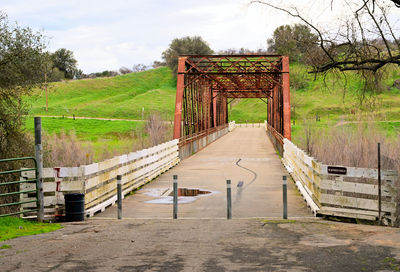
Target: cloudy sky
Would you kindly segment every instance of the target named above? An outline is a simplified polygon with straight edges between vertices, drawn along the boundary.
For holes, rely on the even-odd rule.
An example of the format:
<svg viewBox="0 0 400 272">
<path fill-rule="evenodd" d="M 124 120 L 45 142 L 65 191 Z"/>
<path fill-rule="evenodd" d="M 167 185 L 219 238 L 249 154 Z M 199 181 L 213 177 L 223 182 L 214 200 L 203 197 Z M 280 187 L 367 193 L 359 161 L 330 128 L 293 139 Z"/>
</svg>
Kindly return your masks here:
<svg viewBox="0 0 400 272">
<path fill-rule="evenodd" d="M 10 21 L 16 21 L 22 26 L 28 26 L 41 31 L 50 38 L 49 49 L 53 51 L 63 47 L 73 51 L 78 62 L 79 68 L 86 73 L 108 70 L 117 70 L 122 66 L 131 67 L 135 64 L 143 63 L 147 65 L 156 60 L 160 60 L 162 51 L 166 49 L 173 38 L 196 35 L 202 36 L 210 45 L 213 50 L 217 51 L 222 49 L 243 47 L 251 49 L 266 48 L 266 41 L 278 25 L 294 23 L 293 19 L 281 13 L 256 4 L 248 5 L 249 0 L 106 0 L 72 0 L 66 1 L 44 0 L 1 0 L 0 9 L 8 15 Z M 330 8 L 330 0 L 309 1 L 305 0 L 295 1 L 305 14 L 321 21 L 328 21 L 332 15 Z"/>
</svg>

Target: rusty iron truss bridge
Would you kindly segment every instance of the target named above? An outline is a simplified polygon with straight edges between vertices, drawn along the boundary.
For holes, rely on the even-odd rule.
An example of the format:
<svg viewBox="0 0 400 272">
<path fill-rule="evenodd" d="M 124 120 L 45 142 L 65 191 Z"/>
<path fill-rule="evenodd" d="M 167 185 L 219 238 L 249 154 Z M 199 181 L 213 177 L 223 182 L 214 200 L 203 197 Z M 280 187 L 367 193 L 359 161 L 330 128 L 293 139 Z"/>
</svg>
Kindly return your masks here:
<svg viewBox="0 0 400 272">
<path fill-rule="evenodd" d="M 267 105 L 267 120 L 269 129 L 273 136 L 280 142 L 285 138 L 291 139 L 290 104 L 289 69 L 289 57 L 279 55 L 188 55 L 179 57 L 178 64 L 177 85 L 174 130 L 174 139 L 180 139 L 182 144 L 197 140 L 227 126 L 228 122 L 228 104 L 236 98 L 257 98 L 263 100 Z"/>
</svg>

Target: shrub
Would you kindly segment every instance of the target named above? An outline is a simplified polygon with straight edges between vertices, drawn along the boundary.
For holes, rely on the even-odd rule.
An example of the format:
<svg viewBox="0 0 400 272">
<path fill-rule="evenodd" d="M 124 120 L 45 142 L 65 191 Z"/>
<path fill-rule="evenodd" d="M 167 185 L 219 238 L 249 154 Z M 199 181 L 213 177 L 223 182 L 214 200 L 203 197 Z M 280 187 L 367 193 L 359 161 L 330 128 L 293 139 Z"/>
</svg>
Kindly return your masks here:
<svg viewBox="0 0 400 272">
<path fill-rule="evenodd" d="M 63 131 L 59 134 L 51 134 L 53 135 L 45 134 L 43 136 L 43 141 L 44 167 L 52 167 L 59 166 L 67 167 L 78 166 L 92 163 L 94 154 L 92 146 L 89 144 L 84 146 L 81 141 L 80 142 L 73 131 L 68 135 Z"/>
<path fill-rule="evenodd" d="M 297 140 L 298 144 L 307 152 L 321 162 L 328 164 L 334 164 L 357 167 L 373 168 L 377 168 L 377 143 L 381 143 L 381 158 L 382 168 L 396 170 L 400 173 L 400 139 L 400 135 L 396 138 L 388 137 L 380 130 L 376 126 L 373 121 L 366 121 L 358 120 L 355 124 L 345 125 L 335 125 L 325 129 L 317 128 L 309 124 L 304 126 L 304 132 Z"/>
</svg>

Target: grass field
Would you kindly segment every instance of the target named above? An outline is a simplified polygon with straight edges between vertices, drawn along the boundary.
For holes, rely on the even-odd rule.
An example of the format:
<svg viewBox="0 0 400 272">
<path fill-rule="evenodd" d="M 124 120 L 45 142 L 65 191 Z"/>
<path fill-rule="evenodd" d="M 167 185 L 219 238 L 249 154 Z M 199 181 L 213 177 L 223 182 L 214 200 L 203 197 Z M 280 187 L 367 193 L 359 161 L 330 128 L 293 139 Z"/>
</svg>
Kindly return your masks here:
<svg viewBox="0 0 400 272">
<path fill-rule="evenodd" d="M 78 138 L 84 141 L 96 142 L 101 139 L 117 140 L 123 138 L 130 137 L 132 133 L 143 128 L 145 122 L 139 121 L 96 120 L 94 119 L 77 119 L 75 120 L 68 118 L 42 117 L 42 127 L 43 131 L 50 134 L 55 133 L 59 134 L 63 131 L 68 134 L 74 131 L 74 132 Z M 28 130 L 33 132 L 34 128 L 34 121 L 32 117 L 27 119 L 26 127 Z"/>
<path fill-rule="evenodd" d="M 32 235 L 50 232 L 62 228 L 61 224 L 44 223 L 40 223 L 21 219 L 22 218 L 10 217 L 2 217 L 0 220 L 0 241 L 8 240 L 11 239 L 22 236 Z M 0 248 L 5 249 L 10 248 L 10 246 L 4 243 Z"/>
</svg>

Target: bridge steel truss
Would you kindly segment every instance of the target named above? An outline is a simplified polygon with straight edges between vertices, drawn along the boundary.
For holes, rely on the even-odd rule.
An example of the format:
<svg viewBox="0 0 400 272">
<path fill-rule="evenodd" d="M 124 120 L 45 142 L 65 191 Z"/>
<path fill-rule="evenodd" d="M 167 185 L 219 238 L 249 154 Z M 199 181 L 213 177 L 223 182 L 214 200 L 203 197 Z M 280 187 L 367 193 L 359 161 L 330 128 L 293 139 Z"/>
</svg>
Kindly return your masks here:
<svg viewBox="0 0 400 272">
<path fill-rule="evenodd" d="M 191 55 L 178 57 L 178 66 L 176 101 L 174 127 L 174 139 L 188 139 L 200 134 L 207 134 L 219 127 L 224 126 L 228 123 L 228 100 L 236 98 L 258 98 L 267 103 L 267 120 L 269 128 L 277 138 L 284 137 L 291 140 L 290 104 L 289 69 L 289 60 L 288 56 L 272 55 Z"/>
</svg>

